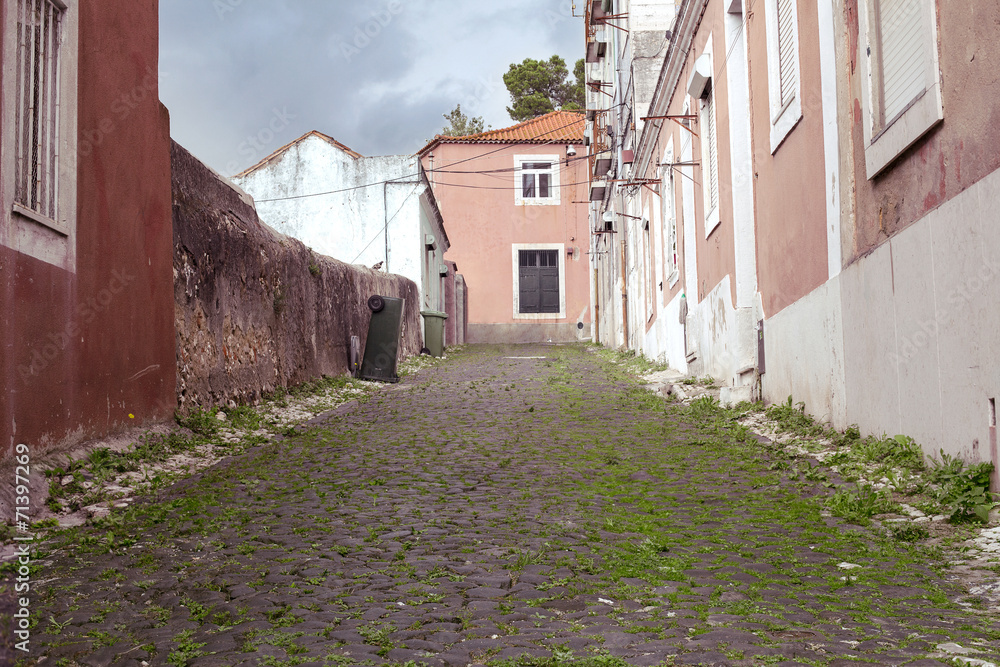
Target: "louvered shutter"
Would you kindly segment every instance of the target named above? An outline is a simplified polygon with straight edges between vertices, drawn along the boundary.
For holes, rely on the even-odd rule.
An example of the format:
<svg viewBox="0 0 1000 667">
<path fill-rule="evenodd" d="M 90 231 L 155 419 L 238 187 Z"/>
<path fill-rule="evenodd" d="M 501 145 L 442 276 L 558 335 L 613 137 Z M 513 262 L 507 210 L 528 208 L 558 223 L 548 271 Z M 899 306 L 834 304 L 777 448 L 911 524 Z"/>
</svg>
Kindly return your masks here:
<svg viewBox="0 0 1000 667">
<path fill-rule="evenodd" d="M 558 313 L 560 309 L 559 286 L 559 273 L 558 266 L 553 267 L 539 267 L 539 274 L 540 300 L 540 308 L 539 312 L 546 313 Z"/>
<path fill-rule="evenodd" d="M 880 45 L 884 124 L 891 122 L 918 96 L 926 90 L 931 67 L 925 0 L 876 0 L 877 23 L 881 39 Z"/>
<path fill-rule="evenodd" d="M 777 0 L 778 56 L 780 103 L 783 108 L 794 97 L 798 83 L 797 59 L 795 33 L 795 15 L 793 3 L 796 0 Z"/>
<path fill-rule="evenodd" d="M 519 272 L 519 312 L 524 313 L 538 313 L 540 308 L 539 285 L 539 275 L 537 267 L 525 267 L 521 266 Z"/>
<path fill-rule="evenodd" d="M 703 186 L 708 189 L 709 201 L 709 212 L 717 207 L 719 198 L 718 185 L 718 161 L 716 120 L 714 95 L 711 90 L 707 96 L 703 107 L 705 116 L 704 123 L 705 130 L 704 135 L 706 157 L 708 162 L 704 175 L 708 182 Z"/>
</svg>

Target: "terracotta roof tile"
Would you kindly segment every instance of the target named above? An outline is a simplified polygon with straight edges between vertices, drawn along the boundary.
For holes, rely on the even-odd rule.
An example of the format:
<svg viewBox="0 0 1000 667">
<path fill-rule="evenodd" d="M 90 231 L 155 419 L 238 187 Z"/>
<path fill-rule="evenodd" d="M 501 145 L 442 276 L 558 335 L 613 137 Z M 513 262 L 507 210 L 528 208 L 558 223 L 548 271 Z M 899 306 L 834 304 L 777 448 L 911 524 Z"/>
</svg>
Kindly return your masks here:
<svg viewBox="0 0 1000 667">
<path fill-rule="evenodd" d="M 583 113 L 568 111 L 554 111 L 544 115 L 510 127 L 488 131 L 472 135 L 457 137 L 438 135 L 421 153 L 431 146 L 441 143 L 578 143 L 584 143 L 585 118 Z"/>
</svg>

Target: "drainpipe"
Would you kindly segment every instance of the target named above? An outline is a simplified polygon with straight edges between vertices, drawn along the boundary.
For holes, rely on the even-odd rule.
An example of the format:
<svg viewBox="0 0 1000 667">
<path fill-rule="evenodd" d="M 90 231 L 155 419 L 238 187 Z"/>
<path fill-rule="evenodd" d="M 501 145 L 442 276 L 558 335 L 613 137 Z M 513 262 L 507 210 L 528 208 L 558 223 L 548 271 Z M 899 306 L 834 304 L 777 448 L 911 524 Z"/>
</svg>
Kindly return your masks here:
<svg viewBox="0 0 1000 667">
<path fill-rule="evenodd" d="M 623 344 L 627 350 L 629 346 L 629 330 L 627 280 L 626 268 L 627 254 L 627 238 L 626 240 L 627 229 L 626 225 L 622 223 L 620 240 L 621 246 L 621 275 L 622 285 L 621 289 L 622 305 L 623 333 Z"/>
<path fill-rule="evenodd" d="M 596 267 L 593 271 L 594 293 L 593 331 L 593 343 L 600 343 L 600 305 L 599 282 L 599 271 Z M 596 251 L 596 243 L 595 245 L 595 253 Z"/>
</svg>

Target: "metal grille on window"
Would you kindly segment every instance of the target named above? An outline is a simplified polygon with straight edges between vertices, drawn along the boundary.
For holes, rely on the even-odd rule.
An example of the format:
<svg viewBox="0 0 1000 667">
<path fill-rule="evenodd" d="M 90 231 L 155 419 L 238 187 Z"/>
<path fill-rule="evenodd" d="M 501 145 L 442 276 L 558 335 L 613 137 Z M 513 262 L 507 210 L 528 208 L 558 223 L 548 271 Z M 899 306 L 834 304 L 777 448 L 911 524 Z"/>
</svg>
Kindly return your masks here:
<svg viewBox="0 0 1000 667">
<path fill-rule="evenodd" d="M 928 13 L 923 0 L 879 0 L 875 3 L 876 19 L 880 45 L 879 49 L 882 91 L 880 126 L 884 126 L 901 114 L 911 102 L 926 90 L 931 66 L 928 33 L 930 29 L 926 20 Z"/>
<path fill-rule="evenodd" d="M 717 207 L 719 198 L 718 183 L 718 165 L 716 124 L 714 98 L 713 91 L 709 87 L 703 102 L 705 134 L 704 138 L 705 144 L 705 151 L 708 162 L 706 175 L 709 200 L 709 213 Z"/>
<path fill-rule="evenodd" d="M 560 313 L 558 250 L 518 250 L 519 268 L 519 313 Z"/>
<path fill-rule="evenodd" d="M 17 0 L 17 43 L 15 144 L 15 203 L 55 221 L 57 213 L 58 108 L 60 27 L 66 7 L 58 0 Z"/>
<path fill-rule="evenodd" d="M 794 0 L 777 0 L 778 52 L 779 57 L 780 103 L 782 108 L 794 98 L 797 85 L 797 68 L 796 63 L 797 57 L 795 45 L 795 25 Z"/>
</svg>

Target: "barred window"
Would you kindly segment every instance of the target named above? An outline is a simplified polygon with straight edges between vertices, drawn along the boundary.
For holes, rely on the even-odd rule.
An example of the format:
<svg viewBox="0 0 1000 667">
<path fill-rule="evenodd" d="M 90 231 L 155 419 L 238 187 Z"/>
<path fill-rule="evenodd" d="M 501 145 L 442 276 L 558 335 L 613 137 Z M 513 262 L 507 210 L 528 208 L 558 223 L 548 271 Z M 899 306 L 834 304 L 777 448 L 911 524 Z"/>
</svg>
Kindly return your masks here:
<svg viewBox="0 0 1000 667">
<path fill-rule="evenodd" d="M 15 210 L 20 207 L 58 224 L 58 183 L 59 97 L 61 28 L 66 7 L 60 0 L 16 0 L 16 106 L 14 148 L 15 156 L 15 181 L 14 200 Z"/>
</svg>

